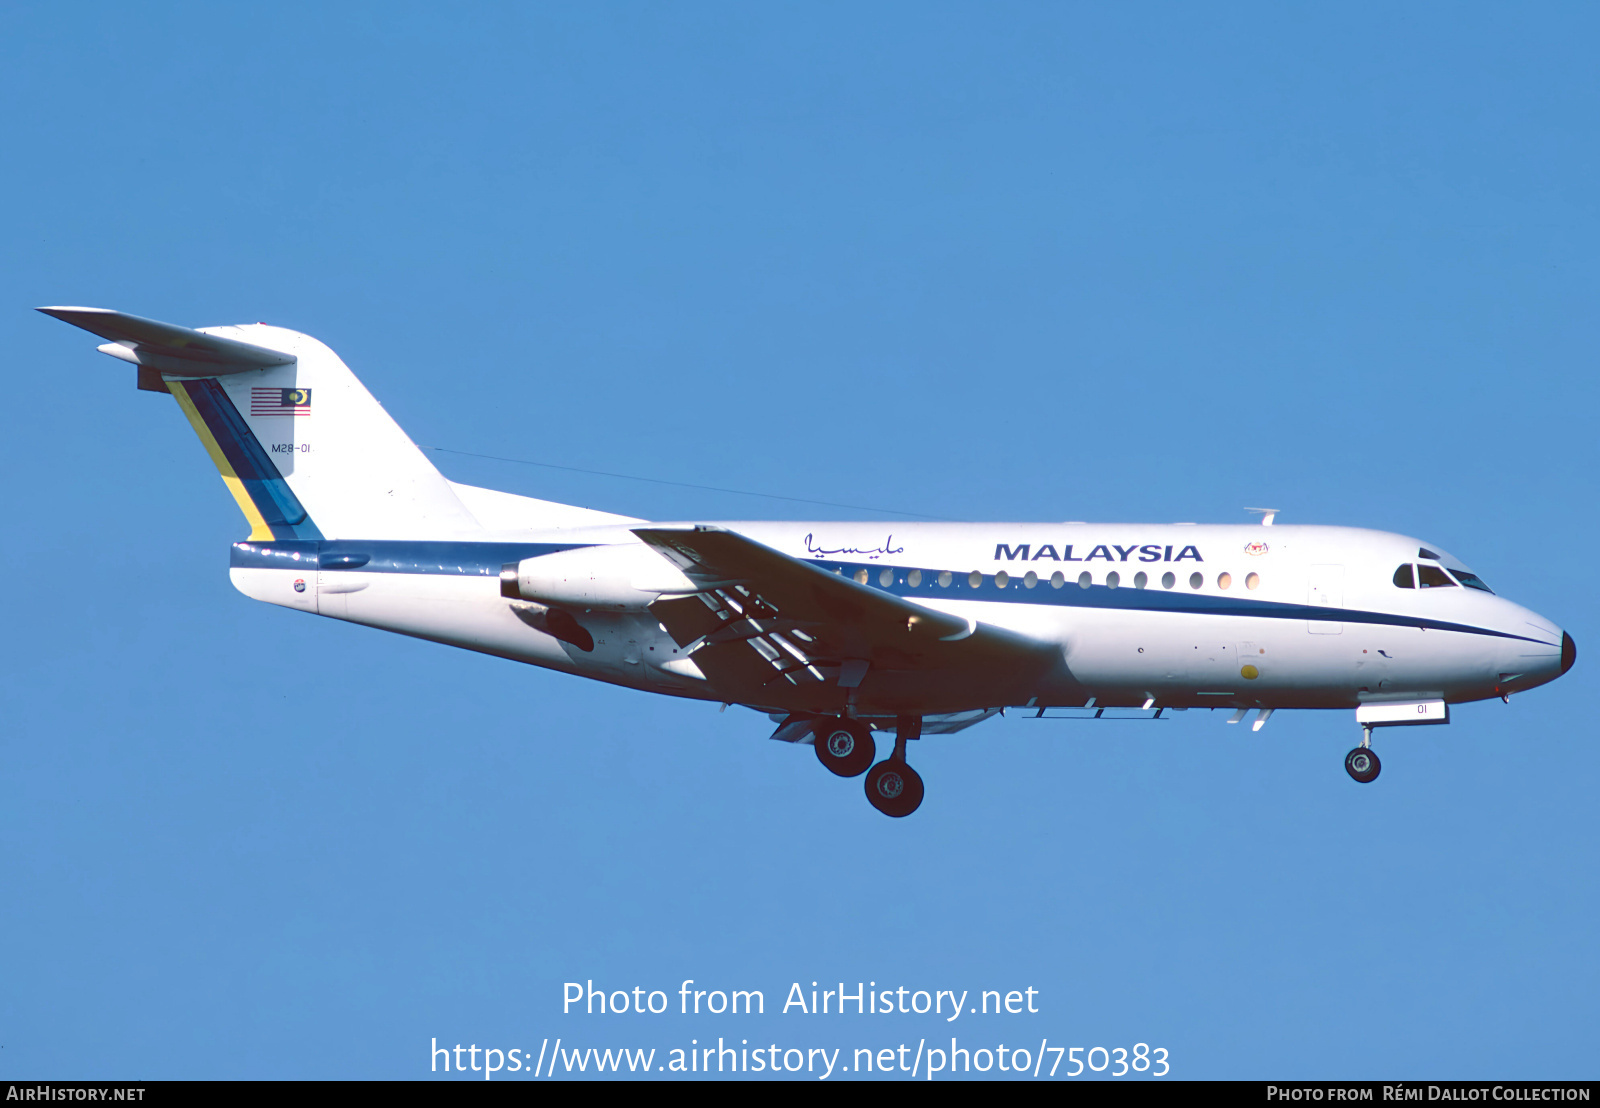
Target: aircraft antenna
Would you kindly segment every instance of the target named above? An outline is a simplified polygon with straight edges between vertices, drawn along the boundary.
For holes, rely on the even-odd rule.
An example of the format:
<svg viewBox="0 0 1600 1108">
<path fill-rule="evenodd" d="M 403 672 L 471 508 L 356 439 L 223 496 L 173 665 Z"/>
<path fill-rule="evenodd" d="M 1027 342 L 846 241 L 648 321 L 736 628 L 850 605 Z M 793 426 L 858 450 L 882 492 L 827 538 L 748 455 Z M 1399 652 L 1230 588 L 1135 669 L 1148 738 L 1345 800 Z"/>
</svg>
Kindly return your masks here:
<svg viewBox="0 0 1600 1108">
<path fill-rule="evenodd" d="M 1272 508 L 1248 507 L 1244 509 L 1249 512 L 1263 513 L 1261 522 L 1263 526 L 1272 526 L 1278 509 Z"/>
</svg>

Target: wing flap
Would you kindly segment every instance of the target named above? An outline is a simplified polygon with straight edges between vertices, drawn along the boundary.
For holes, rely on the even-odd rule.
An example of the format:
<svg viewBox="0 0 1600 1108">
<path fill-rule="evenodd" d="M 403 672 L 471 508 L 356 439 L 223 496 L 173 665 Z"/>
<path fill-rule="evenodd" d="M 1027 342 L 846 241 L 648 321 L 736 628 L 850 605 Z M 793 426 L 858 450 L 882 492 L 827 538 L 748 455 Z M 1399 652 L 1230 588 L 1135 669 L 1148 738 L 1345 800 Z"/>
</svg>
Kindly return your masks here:
<svg viewBox="0 0 1600 1108">
<path fill-rule="evenodd" d="M 650 608 L 680 648 L 684 647 L 717 631 L 723 624 L 717 613 L 717 608 L 708 606 L 701 598 L 701 594 L 679 598 L 658 600 Z"/>
</svg>

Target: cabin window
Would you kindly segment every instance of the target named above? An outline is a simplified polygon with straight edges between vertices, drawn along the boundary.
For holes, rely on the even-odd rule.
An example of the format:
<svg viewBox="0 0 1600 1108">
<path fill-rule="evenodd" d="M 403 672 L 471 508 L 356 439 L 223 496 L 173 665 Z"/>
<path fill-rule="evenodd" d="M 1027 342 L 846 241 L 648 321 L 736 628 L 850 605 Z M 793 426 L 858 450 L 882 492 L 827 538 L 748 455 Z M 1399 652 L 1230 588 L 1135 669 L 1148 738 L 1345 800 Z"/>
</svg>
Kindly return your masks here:
<svg viewBox="0 0 1600 1108">
<path fill-rule="evenodd" d="M 937 579 L 939 587 L 944 588 L 948 588 L 952 584 L 953 576 L 950 571 L 941 571 L 938 575 Z"/>
<path fill-rule="evenodd" d="M 1176 583 L 1176 576 L 1171 572 L 1165 572 L 1162 578 L 1161 582 L 1163 589 L 1170 589 L 1174 587 Z"/>
<path fill-rule="evenodd" d="M 1412 590 L 1415 586 L 1413 575 L 1413 566 L 1408 562 L 1398 567 L 1393 576 L 1393 582 L 1395 586 Z"/>
<path fill-rule="evenodd" d="M 1106 586 L 1111 589 L 1119 588 L 1120 584 L 1120 575 L 1116 571 L 1112 571 L 1107 575 L 1106 582 Z"/>
<path fill-rule="evenodd" d="M 1260 577 L 1258 573 L 1252 572 L 1246 576 L 1245 583 L 1248 590 L 1256 590 L 1260 584 Z"/>
<path fill-rule="evenodd" d="M 1419 587 L 1424 589 L 1439 587 L 1455 587 L 1455 582 L 1440 567 L 1426 564 L 1417 565 Z"/>
<path fill-rule="evenodd" d="M 1030 570 L 1025 575 L 1023 579 L 1023 584 L 1025 588 L 1031 589 L 1036 587 L 1038 583 L 1038 576 L 1036 572 Z"/>
<path fill-rule="evenodd" d="M 1141 590 L 1146 588 L 1149 580 L 1148 576 L 1145 572 L 1141 571 L 1134 576 L 1134 587 Z"/>
<path fill-rule="evenodd" d="M 968 581 L 969 586 L 973 588 L 977 588 L 981 586 L 983 581 L 983 576 L 981 572 L 977 571 L 973 571 L 969 576 Z"/>
<path fill-rule="evenodd" d="M 1492 590 L 1476 575 L 1462 569 L 1451 569 L 1450 574 L 1464 586 L 1493 594 Z"/>
<path fill-rule="evenodd" d="M 1050 581 L 1052 588 L 1060 589 L 1065 585 L 1065 575 L 1059 570 L 1052 574 Z"/>
<path fill-rule="evenodd" d="M 1091 587 L 1092 581 L 1092 576 L 1088 571 L 1084 571 L 1079 575 L 1078 582 L 1079 587 L 1083 589 L 1087 589 Z"/>
<path fill-rule="evenodd" d="M 912 569 L 907 577 L 907 583 L 912 587 L 919 587 L 922 582 L 922 573 L 920 569 Z"/>
<path fill-rule="evenodd" d="M 889 568 L 883 568 L 879 574 L 879 585 L 886 587 L 892 585 L 894 578 L 894 571 Z"/>
<path fill-rule="evenodd" d="M 1190 587 L 1196 590 L 1200 589 L 1204 583 L 1204 577 L 1202 573 L 1196 572 L 1191 574 L 1189 581 Z"/>
<path fill-rule="evenodd" d="M 864 568 L 857 571 L 854 578 L 858 583 L 864 585 L 868 583 L 868 571 Z"/>
<path fill-rule="evenodd" d="M 1218 575 L 1217 582 L 1217 586 L 1222 590 L 1226 590 L 1230 588 L 1232 583 L 1231 573 L 1224 572 Z"/>
<path fill-rule="evenodd" d="M 1009 577 L 1008 573 L 1004 571 L 1000 571 L 994 577 L 994 582 L 997 587 L 1002 588 L 1007 588 L 1009 581 Z"/>
</svg>

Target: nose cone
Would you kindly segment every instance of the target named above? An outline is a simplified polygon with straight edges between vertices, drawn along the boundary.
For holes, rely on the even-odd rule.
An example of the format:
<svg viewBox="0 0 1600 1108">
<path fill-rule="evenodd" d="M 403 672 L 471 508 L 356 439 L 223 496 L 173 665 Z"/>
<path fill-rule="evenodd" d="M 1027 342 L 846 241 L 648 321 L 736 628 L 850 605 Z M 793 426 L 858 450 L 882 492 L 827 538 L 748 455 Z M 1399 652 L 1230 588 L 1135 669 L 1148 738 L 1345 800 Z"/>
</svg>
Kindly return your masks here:
<svg viewBox="0 0 1600 1108">
<path fill-rule="evenodd" d="M 1553 682 L 1570 671 L 1576 662 L 1577 650 L 1575 640 L 1554 622 L 1525 609 L 1515 609 L 1524 626 L 1543 632 L 1536 639 L 1517 637 L 1503 639 L 1497 656 L 1498 672 L 1494 687 L 1495 696 L 1523 692 Z"/>
</svg>

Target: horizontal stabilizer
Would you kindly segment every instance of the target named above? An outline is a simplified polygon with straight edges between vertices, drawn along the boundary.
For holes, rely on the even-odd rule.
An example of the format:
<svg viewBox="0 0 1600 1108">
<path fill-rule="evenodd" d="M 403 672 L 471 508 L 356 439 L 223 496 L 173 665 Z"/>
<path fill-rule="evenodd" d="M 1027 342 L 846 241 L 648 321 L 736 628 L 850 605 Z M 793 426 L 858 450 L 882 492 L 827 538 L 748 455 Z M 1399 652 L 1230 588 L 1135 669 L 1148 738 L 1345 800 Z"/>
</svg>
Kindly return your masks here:
<svg viewBox="0 0 1600 1108">
<path fill-rule="evenodd" d="M 97 348 L 103 353 L 175 377 L 197 378 L 212 377 L 291 364 L 297 360 L 293 355 L 188 328 L 105 309 L 81 307 L 40 307 L 41 312 L 112 341 Z"/>
</svg>

